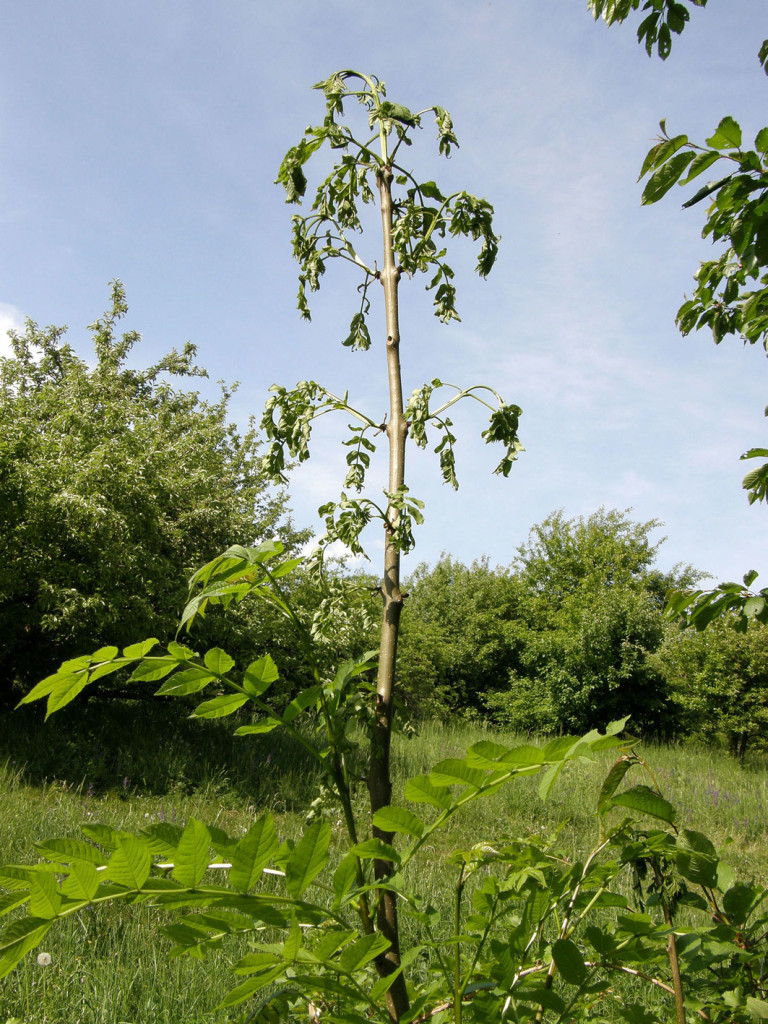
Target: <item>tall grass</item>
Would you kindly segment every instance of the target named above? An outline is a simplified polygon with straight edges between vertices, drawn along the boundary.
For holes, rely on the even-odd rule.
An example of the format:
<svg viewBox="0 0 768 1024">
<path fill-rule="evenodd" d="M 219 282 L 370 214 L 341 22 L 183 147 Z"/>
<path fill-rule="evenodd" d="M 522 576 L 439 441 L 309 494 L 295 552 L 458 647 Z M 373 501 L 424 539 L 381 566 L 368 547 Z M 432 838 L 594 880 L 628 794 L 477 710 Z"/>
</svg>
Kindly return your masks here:
<svg viewBox="0 0 768 1024">
<path fill-rule="evenodd" d="M 230 722 L 189 720 L 179 704 L 93 703 L 58 714 L 46 725 L 35 708 L 0 717 L 0 863 L 34 861 L 33 841 L 53 836 L 77 834 L 81 823 L 102 821 L 114 827 L 136 829 L 161 819 L 182 823 L 194 816 L 238 836 L 268 807 L 284 835 L 298 834 L 316 792 L 316 772 L 299 747 L 277 731 L 266 736 L 234 739 Z M 78 915 L 50 933 L 45 950 L 52 958 L 48 967 L 28 956 L 0 989 L 0 1024 L 14 1017 L 27 1024 L 208 1024 L 239 1019 L 237 1014 L 213 1009 L 234 981 L 226 966 L 234 954 L 231 947 L 211 953 L 204 964 L 187 958 L 170 959 L 160 917 L 147 906 L 103 908 Z M 724 752 L 689 744 L 641 748 L 666 796 L 677 806 L 681 824 L 697 828 L 728 849 L 727 858 L 741 876 L 768 883 L 768 827 L 764 810 L 768 796 L 768 766 L 756 757 L 742 768 Z M 520 779 L 490 798 L 469 805 L 423 854 L 418 866 L 418 890 L 434 906 L 445 905 L 451 882 L 443 858 L 450 850 L 524 834 L 549 835 L 559 829 L 558 848 L 575 858 L 596 840 L 593 807 L 607 763 L 573 765 L 545 804 L 538 799 L 536 779 Z M 416 739 L 395 738 L 395 793 L 401 793 L 407 778 L 424 772 L 444 757 L 461 754 L 472 743 L 491 734 L 473 726 L 425 723 Z M 512 742 L 514 737 L 495 734 L 493 739 Z"/>
</svg>

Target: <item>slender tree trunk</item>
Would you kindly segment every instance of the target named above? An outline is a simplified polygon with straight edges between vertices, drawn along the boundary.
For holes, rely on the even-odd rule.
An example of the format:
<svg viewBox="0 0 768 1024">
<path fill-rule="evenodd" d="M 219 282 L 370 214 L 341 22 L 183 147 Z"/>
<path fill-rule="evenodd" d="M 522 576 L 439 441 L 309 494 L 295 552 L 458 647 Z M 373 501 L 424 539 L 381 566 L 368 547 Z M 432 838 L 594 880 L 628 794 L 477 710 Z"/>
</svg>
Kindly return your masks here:
<svg viewBox="0 0 768 1024">
<path fill-rule="evenodd" d="M 397 646 L 403 598 L 400 588 L 400 553 L 393 541 L 393 528 L 397 522 L 397 512 L 390 507 L 385 528 L 385 558 L 382 591 L 383 606 L 374 731 L 372 741 L 368 781 L 372 814 L 391 802 L 390 753 Z M 408 428 L 404 415 L 399 351 L 398 298 L 399 272 L 395 264 L 392 242 L 392 227 L 391 170 L 385 167 L 379 177 L 384 244 L 384 265 L 379 277 L 384 288 L 387 332 L 386 347 L 390 403 L 389 420 L 386 429 L 389 445 L 389 492 L 395 494 L 404 483 L 405 444 Z M 377 927 L 391 943 L 391 947 L 379 960 L 377 965 L 381 975 L 387 975 L 399 968 L 400 956 L 396 898 L 391 892 L 380 891 Z M 388 1009 L 393 1021 L 399 1021 L 409 1006 L 403 974 L 395 980 L 388 993 Z M 375 878 L 379 879 L 391 873 L 392 864 L 377 859 L 374 863 Z M 393 835 L 374 828 L 374 835 L 389 843 Z"/>
<path fill-rule="evenodd" d="M 686 1013 L 684 1005 L 684 996 L 675 936 L 673 932 L 668 935 L 667 946 L 667 951 L 673 982 L 675 998 L 676 1016 L 677 1024 L 686 1024 Z M 667 907 L 664 905 L 664 914 L 667 925 L 672 928 L 672 916 Z"/>
</svg>

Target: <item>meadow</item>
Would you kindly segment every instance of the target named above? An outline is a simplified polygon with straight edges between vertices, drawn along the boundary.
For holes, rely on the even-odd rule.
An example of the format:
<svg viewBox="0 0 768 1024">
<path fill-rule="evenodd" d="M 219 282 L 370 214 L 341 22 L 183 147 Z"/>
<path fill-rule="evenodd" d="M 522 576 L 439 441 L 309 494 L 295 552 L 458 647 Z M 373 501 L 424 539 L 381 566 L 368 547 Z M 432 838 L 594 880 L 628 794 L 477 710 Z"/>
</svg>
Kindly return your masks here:
<svg viewBox="0 0 768 1024">
<path fill-rule="evenodd" d="M 151 716 L 146 702 L 89 702 L 66 709 L 44 724 L 38 707 L 0 716 L 0 863 L 28 863 L 35 858 L 32 842 L 45 838 L 78 835 L 80 824 L 98 822 L 133 830 L 158 821 L 183 823 L 193 816 L 238 836 L 268 807 L 282 836 L 298 835 L 306 820 L 318 783 L 313 765 L 294 742 L 278 733 L 235 739 L 229 722 L 188 720 L 179 704 L 153 704 Z M 231 946 L 212 951 L 205 961 L 169 957 L 170 942 L 162 933 L 163 918 L 146 906 L 102 908 L 79 915 L 52 931 L 44 947 L 51 964 L 40 964 L 33 953 L 0 986 L 0 1024 L 10 1020 L 34 1024 L 211 1024 L 242 1019 L 242 1010 L 218 1011 L 214 1008 L 232 983 L 226 966 L 234 958 Z M 768 762 L 755 754 L 742 768 L 723 750 L 690 744 L 642 746 L 637 749 L 652 767 L 662 792 L 678 808 L 678 823 L 698 828 L 727 850 L 727 859 L 740 877 L 768 883 Z M 426 849 L 419 865 L 418 887 L 438 908 L 444 901 L 451 885 L 442 856 L 451 850 L 514 835 L 557 835 L 556 846 L 565 856 L 577 858 L 596 838 L 593 810 L 607 762 L 574 764 L 546 803 L 540 802 L 534 779 L 520 779 L 491 798 L 471 804 L 440 837 L 440 849 Z M 395 791 L 400 793 L 408 777 L 421 773 L 445 756 L 457 755 L 479 739 L 499 736 L 476 726 L 426 722 L 414 738 L 396 737 L 393 762 Z M 362 783 L 358 795 L 362 808 L 366 794 Z"/>
</svg>

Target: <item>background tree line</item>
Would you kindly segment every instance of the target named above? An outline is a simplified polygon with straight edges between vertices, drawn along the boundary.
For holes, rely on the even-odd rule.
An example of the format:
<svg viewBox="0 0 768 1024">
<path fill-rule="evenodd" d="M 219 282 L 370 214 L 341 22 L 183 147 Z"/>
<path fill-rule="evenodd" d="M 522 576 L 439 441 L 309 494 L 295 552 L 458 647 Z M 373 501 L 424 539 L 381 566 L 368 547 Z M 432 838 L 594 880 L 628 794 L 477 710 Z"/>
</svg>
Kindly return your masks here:
<svg viewBox="0 0 768 1024">
<path fill-rule="evenodd" d="M 654 566 L 660 544 L 651 538 L 659 522 L 634 523 L 628 511 L 600 510 L 585 518 L 569 519 L 559 510 L 534 527 L 509 567 L 491 568 L 485 560 L 465 566 L 446 555 L 433 569 L 423 564 L 412 577 L 408 613 L 405 619 L 401 671 L 407 697 L 417 715 L 457 713 L 520 731 L 571 732 L 604 725 L 619 715 L 631 714 L 634 728 L 646 736 L 667 739 L 693 735 L 725 742 L 742 758 L 749 745 L 768 739 L 768 635 L 759 621 L 740 633 L 725 619 L 700 633 L 664 619 L 665 595 L 669 589 L 690 587 L 703 575 L 687 565 L 665 573 Z"/>
<path fill-rule="evenodd" d="M 118 323 L 128 310 L 123 287 L 115 282 L 108 311 L 90 327 L 94 354 L 88 362 L 65 340 L 66 328 L 40 327 L 29 319 L 24 334 L 11 334 L 12 356 L 0 359 L 0 588 L 0 701 L 12 702 L 64 659 L 76 657 L 95 643 L 127 645 L 140 635 L 172 636 L 187 594 L 187 576 L 237 538 L 247 542 L 279 533 L 291 549 L 306 538 L 292 527 L 285 494 L 268 487 L 257 466 L 261 443 L 252 425 L 242 433 L 227 418 L 232 388 L 223 386 L 218 401 L 208 402 L 181 384 L 208 374 L 195 363 L 196 348 L 190 344 L 143 370 L 132 367 L 130 358 L 141 337 L 134 331 L 119 334 Z M 222 620 L 213 618 L 205 623 L 206 639 L 250 648 L 271 634 L 271 622 L 253 622 L 245 611 L 228 619 L 224 638 Z"/>
<path fill-rule="evenodd" d="M 292 525 L 287 493 L 271 489 L 259 471 L 260 437 L 252 425 L 242 434 L 228 419 L 229 388 L 212 404 L 176 383 L 203 375 L 191 345 L 142 371 L 128 367 L 128 356 L 140 340 L 135 331 L 119 335 L 117 327 L 127 308 L 122 286 L 114 284 L 109 310 L 91 326 L 96 361 L 89 364 L 64 340 L 64 329 L 28 324 L 25 334 L 12 337 L 13 355 L 0 361 L 0 530 L 5 554 L 0 567 L 0 699 L 9 704 L 66 659 L 97 643 L 126 645 L 140 635 L 171 635 L 193 570 L 234 541 L 251 543 L 277 534 L 296 553 L 309 536 Z M 666 591 L 692 587 L 702 576 L 689 566 L 663 573 L 656 567 L 658 522 L 634 523 L 628 511 L 600 510 L 585 518 L 569 519 L 559 510 L 537 525 L 506 568 L 479 561 L 467 567 L 447 554 L 434 566 L 420 565 L 409 578 L 398 669 L 406 708 L 415 719 L 450 713 L 522 731 L 582 731 L 628 714 L 642 734 L 668 738 L 692 734 L 723 739 L 738 756 L 768 736 L 768 641 L 760 622 L 739 634 L 722 622 L 699 634 L 663 620 Z M 330 663 L 360 655 L 375 644 L 378 609 L 375 579 L 331 564 L 322 581 L 304 572 L 292 583 L 294 603 L 308 623 L 325 621 L 321 645 Z M 268 650 L 280 661 L 286 687 L 305 686 L 310 671 L 282 618 L 247 602 L 225 617 L 211 612 L 197 636 L 201 643 L 225 644 L 246 662 Z"/>
</svg>

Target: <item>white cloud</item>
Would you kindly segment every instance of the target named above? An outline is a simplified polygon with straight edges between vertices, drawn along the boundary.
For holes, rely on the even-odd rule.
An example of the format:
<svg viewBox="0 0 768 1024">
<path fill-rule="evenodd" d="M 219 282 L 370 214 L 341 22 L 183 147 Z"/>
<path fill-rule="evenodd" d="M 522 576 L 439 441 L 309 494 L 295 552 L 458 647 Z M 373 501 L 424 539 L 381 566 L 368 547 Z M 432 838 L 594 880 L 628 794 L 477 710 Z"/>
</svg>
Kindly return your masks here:
<svg viewBox="0 0 768 1024">
<path fill-rule="evenodd" d="M 353 554 L 349 548 L 340 541 L 336 541 L 326 547 L 325 558 L 326 563 L 337 560 L 343 561 L 347 569 L 353 571 L 370 567 L 372 563 L 364 555 Z M 320 538 L 314 534 L 302 547 L 299 553 L 301 557 L 309 557 L 316 553 L 320 545 Z M 383 551 L 383 543 L 379 540 L 372 543 L 365 542 L 365 547 L 369 555 Z"/>
<path fill-rule="evenodd" d="M 0 302 L 0 356 L 7 356 L 11 355 L 11 351 L 10 342 L 8 338 L 8 330 L 22 331 L 24 327 L 24 317 L 20 310 L 16 307 L 10 304 Z"/>
</svg>

